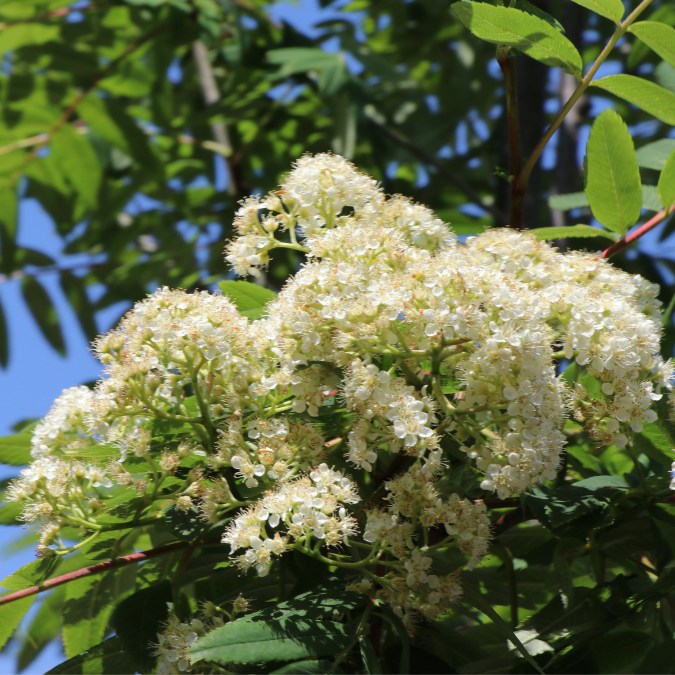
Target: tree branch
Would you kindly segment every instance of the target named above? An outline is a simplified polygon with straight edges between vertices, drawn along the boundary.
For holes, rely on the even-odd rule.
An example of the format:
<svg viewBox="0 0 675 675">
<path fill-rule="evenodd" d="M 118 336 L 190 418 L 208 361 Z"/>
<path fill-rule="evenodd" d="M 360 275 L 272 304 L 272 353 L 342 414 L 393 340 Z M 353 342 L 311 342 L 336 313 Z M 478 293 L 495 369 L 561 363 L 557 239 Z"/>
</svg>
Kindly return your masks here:
<svg viewBox="0 0 675 675">
<path fill-rule="evenodd" d="M 5 595 L 0 598 L 0 606 L 50 589 L 63 584 L 85 577 L 144 561 L 151 558 L 188 547 L 189 541 L 180 541 L 143 552 L 131 554 L 82 568 L 48 580 L 40 584 Z"/>
<path fill-rule="evenodd" d="M 600 67 L 605 61 L 617 43 L 642 12 L 646 10 L 653 0 L 642 0 L 638 6 L 634 9 L 624 21 L 620 23 L 588 71 L 583 77 L 572 94 L 558 113 L 523 165 L 521 170 L 514 182 L 512 193 L 520 198 L 524 198 L 531 173 L 538 162 L 546 146 L 576 103 L 590 85 L 593 78 Z"/>
<path fill-rule="evenodd" d="M 500 47 L 497 51 L 497 60 L 504 76 L 506 103 L 506 109 L 509 157 L 510 207 L 508 226 L 518 228 L 522 225 L 524 205 L 524 194 L 520 194 L 515 190 L 516 180 L 521 168 L 520 125 L 517 90 L 517 80 L 515 66 L 515 58 L 509 55 L 508 47 Z"/>
<path fill-rule="evenodd" d="M 208 107 L 220 101 L 220 93 L 206 46 L 202 40 L 195 40 L 192 45 L 192 52 L 198 75 L 204 101 Z M 244 190 L 239 181 L 236 170 L 233 164 L 233 150 L 226 123 L 221 120 L 210 122 L 212 134 L 218 145 L 224 149 L 223 155 L 225 160 L 227 191 L 229 195 L 236 198 L 243 196 Z"/>
<path fill-rule="evenodd" d="M 603 259 L 608 259 L 622 251 L 663 221 L 675 212 L 675 205 L 671 205 L 668 209 L 661 210 L 649 220 L 634 230 L 617 241 L 602 252 L 600 257 Z"/>
</svg>

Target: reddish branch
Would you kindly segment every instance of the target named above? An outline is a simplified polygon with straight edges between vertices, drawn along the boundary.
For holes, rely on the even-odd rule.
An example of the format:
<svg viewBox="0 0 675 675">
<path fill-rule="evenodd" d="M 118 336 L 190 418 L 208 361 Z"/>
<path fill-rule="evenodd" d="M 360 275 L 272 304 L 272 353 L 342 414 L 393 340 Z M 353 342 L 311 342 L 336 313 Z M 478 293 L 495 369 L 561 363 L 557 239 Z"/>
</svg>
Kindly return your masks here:
<svg viewBox="0 0 675 675">
<path fill-rule="evenodd" d="M 60 576 L 49 579 L 40 584 L 5 595 L 0 598 L 0 606 L 36 594 L 77 579 L 93 575 L 147 560 L 151 558 L 185 548 L 189 545 L 189 542 L 180 541 L 143 552 L 131 554 L 76 570 Z"/>
<path fill-rule="evenodd" d="M 675 204 L 668 208 L 658 212 L 657 214 L 645 223 L 620 239 L 606 249 L 601 254 L 601 258 L 607 259 L 622 251 L 671 215 L 675 212 Z"/>
</svg>

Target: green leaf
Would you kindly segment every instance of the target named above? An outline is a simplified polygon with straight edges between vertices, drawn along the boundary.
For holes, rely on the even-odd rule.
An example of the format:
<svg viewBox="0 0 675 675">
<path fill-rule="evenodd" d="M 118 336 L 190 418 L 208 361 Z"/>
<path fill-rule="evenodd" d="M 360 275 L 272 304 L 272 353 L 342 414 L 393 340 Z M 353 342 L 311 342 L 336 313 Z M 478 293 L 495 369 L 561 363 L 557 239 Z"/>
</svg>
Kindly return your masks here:
<svg viewBox="0 0 675 675">
<path fill-rule="evenodd" d="M 51 641 L 55 639 L 59 632 L 61 626 L 63 601 L 65 593 L 65 587 L 60 587 L 52 590 L 43 601 L 31 621 L 22 642 L 17 661 L 18 669 L 22 671 L 28 667 Z"/>
<path fill-rule="evenodd" d="M 621 117 L 613 110 L 607 109 L 598 116 L 592 126 L 587 145 L 587 171 L 586 192 L 593 215 L 604 227 L 623 235 L 639 218 L 642 205 L 642 195 L 639 169 L 631 135 Z"/>
<path fill-rule="evenodd" d="M 623 490 L 628 489 L 628 485 L 626 481 L 622 476 L 608 475 L 603 475 L 599 476 L 595 476 L 572 483 L 571 487 L 584 489 L 589 492 L 605 491 L 606 490 L 614 491 L 618 489 Z"/>
<path fill-rule="evenodd" d="M 661 61 L 654 70 L 654 78 L 657 84 L 670 91 L 675 93 L 675 67 L 668 63 Z"/>
<path fill-rule="evenodd" d="M 675 29 L 665 23 L 657 21 L 640 21 L 632 25 L 628 30 L 635 35 L 646 44 L 665 61 L 675 66 Z"/>
<path fill-rule="evenodd" d="M 195 507 L 185 510 L 180 509 L 176 505 L 172 505 L 164 511 L 164 518 L 169 531 L 179 539 L 190 541 L 194 540 L 199 533 L 204 530 L 205 524 L 202 511 Z"/>
<path fill-rule="evenodd" d="M 191 648 L 190 655 L 192 663 L 204 660 L 222 664 L 252 664 L 260 662 L 281 661 L 288 662 L 334 655 L 346 649 L 353 643 L 353 628 L 335 620 L 335 615 L 343 611 L 353 610 L 364 602 L 364 597 L 359 594 L 319 589 L 248 615 L 218 628 L 197 640 Z"/>
<path fill-rule="evenodd" d="M 76 209 L 75 219 L 78 220 L 85 215 L 88 210 L 96 207 L 98 203 L 98 193 L 102 177 L 102 168 L 97 155 L 91 143 L 90 139 L 77 131 L 71 126 L 65 125 L 53 137 L 50 144 L 52 156 L 81 201 L 80 209 Z"/>
<path fill-rule="evenodd" d="M 67 584 L 65 604 L 63 610 L 63 642 L 66 655 L 71 658 L 83 651 L 96 645 L 105 637 L 108 622 L 117 602 L 122 598 L 125 590 L 132 587 L 138 570 L 128 567 L 103 574 L 91 576 Z"/>
<path fill-rule="evenodd" d="M 662 206 L 658 193 L 657 187 L 652 185 L 642 185 L 642 205 L 644 209 L 654 212 L 657 212 L 661 210 Z"/>
<path fill-rule="evenodd" d="M 276 298 L 276 294 L 272 291 L 252 282 L 238 280 L 236 281 L 223 281 L 218 284 L 221 292 L 233 302 L 241 314 L 253 320 L 261 317 L 264 313 L 264 308 L 266 304 Z"/>
<path fill-rule="evenodd" d="M 491 43 L 510 46 L 549 66 L 558 67 L 577 77 L 581 76 L 582 62 L 580 54 L 574 46 L 565 36 L 543 19 L 511 7 L 494 6 L 486 3 L 474 2 L 467 0 L 461 0 L 452 5 L 451 10 L 456 17 L 463 24 L 477 37 Z"/>
<path fill-rule="evenodd" d="M 0 272 L 9 273 L 13 270 L 15 259 L 17 231 L 18 231 L 18 199 L 17 190 L 13 188 L 0 186 Z"/>
<path fill-rule="evenodd" d="M 14 526 L 22 524 L 19 520 L 19 517 L 23 510 L 22 506 L 16 502 L 4 502 L 0 501 L 0 525 L 7 525 Z"/>
<path fill-rule="evenodd" d="M 49 671 L 47 675 L 99 675 L 103 673 L 115 673 L 121 675 L 132 675 L 138 672 L 135 662 L 125 650 L 119 637 L 115 636 L 84 652 L 75 657 L 64 662 Z"/>
<path fill-rule="evenodd" d="M 151 147 L 148 137 L 138 126 L 134 120 L 118 102 L 110 99 L 100 99 L 89 95 L 78 107 L 78 113 L 94 131 L 124 153 L 135 160 L 144 171 L 154 172 L 160 168 L 159 162 Z"/>
<path fill-rule="evenodd" d="M 575 3 L 590 10 L 595 13 L 609 19 L 618 24 L 622 19 L 624 12 L 624 7 L 621 0 L 571 0 Z"/>
<path fill-rule="evenodd" d="M 276 675 L 309 675 L 311 674 L 322 675 L 326 673 L 338 673 L 343 671 L 335 670 L 333 662 L 325 659 L 307 659 L 287 664 L 270 672 Z"/>
<path fill-rule="evenodd" d="M 637 150 L 637 157 L 639 166 L 660 171 L 665 167 L 666 162 L 671 154 L 675 149 L 675 139 L 665 138 L 645 145 Z"/>
<path fill-rule="evenodd" d="M 604 237 L 616 242 L 616 235 L 606 230 L 582 224 L 578 224 L 570 226 L 550 227 L 535 228 L 530 231 L 541 241 L 545 241 L 568 238 L 579 238 Z"/>
<path fill-rule="evenodd" d="M 0 463 L 15 466 L 24 466 L 30 463 L 32 458 L 30 453 L 31 447 L 32 432 L 24 432 L 0 437 Z"/>
<path fill-rule="evenodd" d="M 4 54 L 12 50 L 15 50 L 25 46 L 33 46 L 42 44 L 52 41 L 58 41 L 61 26 L 54 24 L 30 22 L 7 26 L 3 26 L 0 36 L 0 53 Z"/>
<path fill-rule="evenodd" d="M 37 596 L 33 595 L 0 606 L 0 649 L 4 648 L 5 645 L 12 635 L 25 615 L 31 607 Z"/>
<path fill-rule="evenodd" d="M 138 669 L 144 671 L 152 669 L 156 660 L 153 648 L 157 641 L 157 634 L 168 617 L 168 605 L 172 600 L 171 583 L 165 579 L 153 585 L 138 591 L 120 603 L 116 608 L 112 617 L 112 624 L 121 641 L 123 648 L 134 660 Z"/>
<path fill-rule="evenodd" d="M 675 125 L 675 93 L 640 77 L 626 74 L 617 74 L 608 76 L 591 82 L 591 86 L 596 87 L 622 98 L 669 125 Z"/>
<path fill-rule="evenodd" d="M 349 72 L 346 67 L 343 54 L 339 52 L 328 52 L 318 48 L 308 47 L 293 47 L 268 50 L 266 57 L 269 63 L 280 66 L 278 76 L 286 76 L 298 73 L 311 72 L 320 72 L 319 89 L 322 94 L 329 96 L 335 94 L 349 80 Z"/>
<path fill-rule="evenodd" d="M 21 288 L 24 299 L 32 315 L 42 334 L 55 351 L 62 355 L 66 354 L 66 348 L 63 335 L 56 310 L 51 298 L 41 283 L 31 276 L 25 276 L 22 282 Z"/>
<path fill-rule="evenodd" d="M 665 209 L 675 204 L 675 150 L 670 155 L 660 175 L 658 185 L 658 192 L 660 200 Z"/>
<path fill-rule="evenodd" d="M 588 199 L 585 192 L 575 192 L 561 195 L 552 195 L 549 199 L 549 206 L 554 209 L 562 211 L 565 211 L 578 208 L 589 207 Z"/>
<path fill-rule="evenodd" d="M 60 275 L 60 282 L 61 288 L 75 314 L 81 329 L 86 338 L 91 341 L 98 335 L 98 328 L 94 316 L 94 311 L 92 307 L 87 293 L 85 281 L 81 278 L 68 271 L 62 271 Z"/>
<path fill-rule="evenodd" d="M 211 661 L 222 664 L 252 664 L 258 662 L 281 661 L 293 661 L 332 655 L 348 648 L 352 638 L 351 634 L 342 624 L 332 621 L 312 621 L 293 619 L 268 620 L 242 618 L 218 628 L 197 641 L 190 650 L 192 663 L 196 663 L 202 660 Z"/>
<path fill-rule="evenodd" d="M 598 672 L 607 673 L 634 673 L 636 668 L 644 658 L 645 654 L 649 653 L 654 643 L 654 637 L 648 633 L 624 628 L 619 628 L 598 636 L 593 642 L 593 651 L 598 664 Z"/>
</svg>

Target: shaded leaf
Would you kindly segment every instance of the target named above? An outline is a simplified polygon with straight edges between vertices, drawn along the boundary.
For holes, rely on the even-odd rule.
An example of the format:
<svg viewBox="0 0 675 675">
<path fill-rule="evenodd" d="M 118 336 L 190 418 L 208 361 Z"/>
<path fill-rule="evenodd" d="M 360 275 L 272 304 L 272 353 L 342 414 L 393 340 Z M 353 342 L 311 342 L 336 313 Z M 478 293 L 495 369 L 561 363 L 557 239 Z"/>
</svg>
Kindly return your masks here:
<svg viewBox="0 0 675 675">
<path fill-rule="evenodd" d="M 620 22 L 624 13 L 624 7 L 621 0 L 571 0 L 575 3 L 590 10 L 595 13 L 611 20 L 616 23 Z"/>
<path fill-rule="evenodd" d="M 83 651 L 97 645 L 106 634 L 108 622 L 117 602 L 122 598 L 126 589 L 131 586 L 138 570 L 129 567 L 102 574 L 90 576 L 67 584 L 63 616 L 63 640 L 66 656 L 71 658 Z"/>
<path fill-rule="evenodd" d="M 95 314 L 88 296 L 84 279 L 81 278 L 68 271 L 63 270 L 60 274 L 60 282 L 61 288 L 75 314 L 81 329 L 86 338 L 91 341 L 98 335 L 98 329 L 95 318 Z"/>
<path fill-rule="evenodd" d="M 314 659 L 305 660 L 293 662 L 272 671 L 270 672 L 278 675 L 285 674 L 312 674 L 339 673 L 344 671 L 334 669 L 334 665 L 330 660 Z"/>
<path fill-rule="evenodd" d="M 524 53 L 536 60 L 553 67 L 561 67 L 567 72 L 577 77 L 581 75 L 582 63 L 581 56 L 572 43 L 560 32 L 543 19 L 512 7 L 494 6 L 486 3 L 461 0 L 451 5 L 451 11 L 476 37 L 495 44 L 507 45 Z"/>
<path fill-rule="evenodd" d="M 665 61 L 675 66 L 675 28 L 659 21 L 640 21 L 633 24 L 628 30 L 634 34 L 647 45 Z"/>
<path fill-rule="evenodd" d="M 25 301 L 32 315 L 42 334 L 55 351 L 64 356 L 66 351 L 65 343 L 61 327 L 59 323 L 57 312 L 50 296 L 39 281 L 27 275 L 22 281 L 21 289 Z"/>
<path fill-rule="evenodd" d="M 112 617 L 112 624 L 121 642 L 124 649 L 134 660 L 139 670 L 148 670 L 152 668 L 156 659 L 153 646 L 157 641 L 157 634 L 168 617 L 168 605 L 172 600 L 171 583 L 165 579 L 151 586 L 138 591 L 124 600 L 116 607 Z"/>
<path fill-rule="evenodd" d="M 675 152 L 675 139 L 665 138 L 644 145 L 637 150 L 637 157 L 639 166 L 660 171 L 665 167 L 665 164 L 671 153 Z"/>
<path fill-rule="evenodd" d="M 642 206 L 642 192 L 638 165 L 631 135 L 621 117 L 613 110 L 607 109 L 597 117 L 591 129 L 587 146 L 587 173 L 586 192 L 593 215 L 602 225 L 620 234 L 625 233 L 639 218 Z"/>
<path fill-rule="evenodd" d="M 661 204 L 666 208 L 668 208 L 675 203 L 675 150 L 670 155 L 660 175 L 658 185 L 658 193 Z"/>
<path fill-rule="evenodd" d="M 132 675 L 138 672 L 135 662 L 124 649 L 121 638 L 115 636 L 63 663 L 47 672 L 52 675 L 99 675 L 103 673 L 115 673 L 121 675 Z"/>
<path fill-rule="evenodd" d="M 0 271 L 7 273 L 11 272 L 14 266 L 15 258 L 17 230 L 18 226 L 18 197 L 16 189 L 8 187 L 0 187 Z"/>
<path fill-rule="evenodd" d="M 65 587 L 59 587 L 50 592 L 41 604 L 26 631 L 18 656 L 17 663 L 19 670 L 24 670 L 34 661 L 49 643 L 56 638 L 61 626 L 62 617 L 61 612 L 65 591 Z"/>
<path fill-rule="evenodd" d="M 564 211 L 579 208 L 587 207 L 589 204 L 585 192 L 576 192 L 560 195 L 554 195 L 549 198 L 549 206 L 554 209 Z"/>
<path fill-rule="evenodd" d="M 660 200 L 657 187 L 652 185 L 642 185 L 642 205 L 644 209 L 656 212 L 660 211 L 662 207 L 661 200 Z"/>
<path fill-rule="evenodd" d="M 675 93 L 640 77 L 626 74 L 617 74 L 608 76 L 591 82 L 591 86 L 596 87 L 622 98 L 669 125 L 675 125 Z"/>
<path fill-rule="evenodd" d="M 36 599 L 35 594 L 0 606 L 0 649 L 2 649 L 11 637 L 21 621 Z"/>
<path fill-rule="evenodd" d="M 81 202 L 81 207 L 76 210 L 75 219 L 79 220 L 88 210 L 94 208 L 98 202 L 98 193 L 102 176 L 102 168 L 97 155 L 88 137 L 80 133 L 71 126 L 65 125 L 53 137 L 50 144 L 51 154 Z"/>
<path fill-rule="evenodd" d="M 599 672 L 608 673 L 634 673 L 636 668 L 644 658 L 645 654 L 649 652 L 655 640 L 649 633 L 621 628 L 601 635 L 593 641 L 593 650 L 599 666 Z"/>
<path fill-rule="evenodd" d="M 578 224 L 570 226 L 550 227 L 535 228 L 529 231 L 542 241 L 545 241 L 568 238 L 580 238 L 603 237 L 616 241 L 616 235 L 606 230 L 582 224 Z"/>
</svg>

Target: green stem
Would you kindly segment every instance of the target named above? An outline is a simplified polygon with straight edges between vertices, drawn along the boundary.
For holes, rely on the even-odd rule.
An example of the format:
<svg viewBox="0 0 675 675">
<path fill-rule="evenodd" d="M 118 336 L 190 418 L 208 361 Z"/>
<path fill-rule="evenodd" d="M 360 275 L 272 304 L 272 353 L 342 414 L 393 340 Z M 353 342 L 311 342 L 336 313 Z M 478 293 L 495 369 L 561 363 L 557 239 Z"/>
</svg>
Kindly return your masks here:
<svg viewBox="0 0 675 675">
<path fill-rule="evenodd" d="M 623 22 L 619 23 L 613 34 L 590 68 L 580 81 L 574 91 L 558 113 L 523 165 L 512 186 L 511 197 L 523 201 L 531 173 L 539 160 L 545 148 L 554 134 L 562 124 L 567 115 L 589 86 L 593 78 L 601 66 L 605 62 L 617 43 L 639 16 L 643 12 L 649 7 L 653 0 L 642 0 Z M 510 222 L 511 227 L 521 227 L 521 222 Z"/>
</svg>

